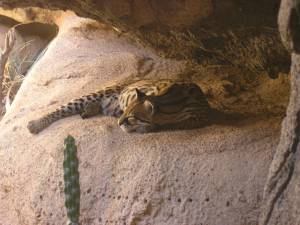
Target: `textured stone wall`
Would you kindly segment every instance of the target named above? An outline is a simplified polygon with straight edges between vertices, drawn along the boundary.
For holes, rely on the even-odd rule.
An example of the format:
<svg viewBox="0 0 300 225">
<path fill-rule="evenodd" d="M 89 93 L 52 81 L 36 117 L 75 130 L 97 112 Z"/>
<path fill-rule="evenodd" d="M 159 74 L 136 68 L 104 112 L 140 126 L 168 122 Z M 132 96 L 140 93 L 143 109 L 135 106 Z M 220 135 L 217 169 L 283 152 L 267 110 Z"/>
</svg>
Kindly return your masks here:
<svg viewBox="0 0 300 225">
<path fill-rule="evenodd" d="M 294 0 L 282 0 L 279 16 L 279 27 L 282 39 L 286 47 L 291 53 L 292 57 L 291 76 L 291 95 L 286 117 L 282 124 L 281 137 L 277 150 L 270 168 L 268 177 L 264 192 L 264 199 L 262 207 L 262 212 L 260 218 L 260 225 L 283 225 L 281 224 L 291 225 L 300 224 L 300 202 L 299 198 L 300 184 L 300 169 L 299 165 L 300 155 L 299 143 L 300 131 L 300 22 L 300 16 L 299 12 L 300 8 L 300 1 Z"/>
<path fill-rule="evenodd" d="M 265 22 L 267 16 L 276 14 L 278 6 L 279 0 L 248 1 L 242 0 L 224 0 L 220 1 L 212 0 L 185 0 L 181 1 L 175 0 L 112 0 L 72 0 L 68 1 L 56 0 L 0 0 L 0 7 L 12 9 L 18 7 L 38 7 L 51 9 L 74 10 L 78 15 L 108 22 L 114 20 L 114 23 L 117 27 L 121 21 L 128 25 L 136 27 L 150 26 L 169 27 L 177 27 L 186 28 L 201 23 L 205 23 L 217 20 L 220 23 L 227 22 L 234 23 L 247 22 L 261 18 Z M 247 16 L 247 19 L 242 19 L 243 15 Z M 121 20 L 119 22 L 117 18 Z"/>
<path fill-rule="evenodd" d="M 28 1 L 2 0 L 4 1 L 0 1 L 0 7 L 10 8 L 34 6 L 38 7 L 55 9 L 72 10 L 81 16 L 88 17 L 95 19 L 107 20 L 119 18 L 125 23 L 136 26 L 142 26 L 156 23 L 169 26 L 187 26 L 192 25 L 199 21 L 212 15 L 213 11 L 213 5 L 211 0 L 206 0 L 196 1 L 192 0 L 178 1 L 174 0 L 168 1 L 160 1 L 156 0 L 152 1 L 144 0 L 133 1 L 127 0 L 110 0 L 82 1 L 75 0 L 69 1 L 48 0 Z"/>
</svg>

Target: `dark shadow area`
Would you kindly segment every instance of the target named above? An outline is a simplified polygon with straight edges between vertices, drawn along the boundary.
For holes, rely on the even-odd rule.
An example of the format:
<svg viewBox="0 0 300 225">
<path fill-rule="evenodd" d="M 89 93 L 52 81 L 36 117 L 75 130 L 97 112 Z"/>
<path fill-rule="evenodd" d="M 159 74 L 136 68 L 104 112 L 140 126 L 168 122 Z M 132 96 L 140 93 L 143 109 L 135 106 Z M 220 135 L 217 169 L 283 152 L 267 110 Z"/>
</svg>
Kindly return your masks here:
<svg viewBox="0 0 300 225">
<path fill-rule="evenodd" d="M 38 22 L 34 22 L 30 23 L 20 24 L 14 27 L 22 36 L 38 36 L 46 40 L 51 40 L 57 35 L 58 31 L 58 26 L 54 24 L 46 24 Z"/>
<path fill-rule="evenodd" d="M 0 15 L 0 24 L 10 27 L 14 26 L 19 23 L 19 22 L 9 17 L 2 15 Z"/>
</svg>

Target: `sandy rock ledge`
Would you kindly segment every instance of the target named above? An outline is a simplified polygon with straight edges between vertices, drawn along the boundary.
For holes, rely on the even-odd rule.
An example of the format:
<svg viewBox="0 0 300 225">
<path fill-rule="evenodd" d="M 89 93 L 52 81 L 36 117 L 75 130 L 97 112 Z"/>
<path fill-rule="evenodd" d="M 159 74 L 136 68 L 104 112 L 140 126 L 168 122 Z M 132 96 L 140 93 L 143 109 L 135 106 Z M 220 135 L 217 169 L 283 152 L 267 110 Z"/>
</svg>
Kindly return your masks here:
<svg viewBox="0 0 300 225">
<path fill-rule="evenodd" d="M 63 139 L 69 134 L 73 135 L 77 141 L 80 161 L 81 203 L 81 224 L 154 225 L 251 225 L 257 224 L 264 183 L 279 135 L 281 119 L 276 117 L 258 119 L 254 118 L 237 121 L 229 125 L 214 125 L 201 129 L 190 131 L 165 132 L 150 134 L 124 134 L 117 125 L 116 119 L 99 116 L 86 120 L 76 116 L 59 121 L 38 135 L 31 135 L 26 127 L 28 121 L 34 119 L 71 99 L 93 91 L 116 80 L 139 74 L 141 62 L 148 57 L 153 58 L 153 64 L 145 77 L 175 77 L 182 69 L 182 63 L 159 59 L 153 52 L 144 49 L 115 34 L 112 30 L 91 20 L 78 18 L 69 12 L 60 17 L 58 36 L 53 40 L 44 56 L 37 62 L 24 82 L 12 106 L 0 123 L 0 225 L 34 224 L 59 225 L 67 222 L 64 204 L 62 168 L 63 156 Z"/>
</svg>

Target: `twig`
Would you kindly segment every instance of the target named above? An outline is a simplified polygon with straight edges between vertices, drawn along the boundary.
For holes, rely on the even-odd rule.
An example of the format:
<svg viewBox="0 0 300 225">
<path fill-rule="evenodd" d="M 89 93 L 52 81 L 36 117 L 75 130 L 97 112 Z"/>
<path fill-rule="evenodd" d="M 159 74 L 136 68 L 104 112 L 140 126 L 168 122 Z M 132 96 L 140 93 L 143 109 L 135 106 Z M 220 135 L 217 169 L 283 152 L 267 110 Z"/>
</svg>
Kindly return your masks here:
<svg viewBox="0 0 300 225">
<path fill-rule="evenodd" d="M 5 39 L 5 46 L 3 50 L 1 50 L 0 55 L 0 99 L 2 99 L 3 98 L 2 93 L 2 83 L 4 78 L 4 74 L 5 66 L 7 62 L 10 52 L 11 52 L 15 42 L 15 29 L 13 28 L 7 32 Z"/>
</svg>

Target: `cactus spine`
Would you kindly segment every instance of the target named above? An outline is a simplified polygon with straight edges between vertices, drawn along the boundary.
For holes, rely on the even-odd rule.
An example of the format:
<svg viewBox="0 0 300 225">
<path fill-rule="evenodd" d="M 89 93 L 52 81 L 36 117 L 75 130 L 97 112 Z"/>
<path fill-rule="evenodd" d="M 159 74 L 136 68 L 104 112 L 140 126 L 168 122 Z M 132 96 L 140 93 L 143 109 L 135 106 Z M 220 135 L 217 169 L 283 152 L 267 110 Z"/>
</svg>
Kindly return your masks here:
<svg viewBox="0 0 300 225">
<path fill-rule="evenodd" d="M 78 167 L 77 148 L 75 144 L 75 139 L 69 135 L 64 141 L 64 160 L 63 164 L 64 174 L 64 180 L 65 188 L 64 186 L 65 200 L 65 205 L 67 210 L 67 214 L 69 219 L 68 225 L 79 225 L 80 205 L 80 193 L 79 176 Z"/>
</svg>

